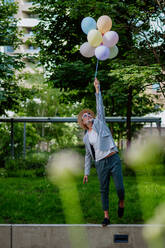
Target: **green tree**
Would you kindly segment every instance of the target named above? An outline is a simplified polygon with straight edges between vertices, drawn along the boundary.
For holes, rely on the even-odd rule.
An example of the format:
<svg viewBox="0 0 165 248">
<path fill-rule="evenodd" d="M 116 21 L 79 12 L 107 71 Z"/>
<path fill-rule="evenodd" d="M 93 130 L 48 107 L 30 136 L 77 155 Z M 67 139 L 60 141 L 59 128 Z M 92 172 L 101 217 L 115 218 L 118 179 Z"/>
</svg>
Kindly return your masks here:
<svg viewBox="0 0 165 248">
<path fill-rule="evenodd" d="M 120 125 L 110 125 L 115 128 L 120 126 L 123 136 L 127 136 L 128 143 L 130 143 L 132 136 L 136 130 L 135 126 L 136 127 L 142 127 L 138 125 L 132 124 L 132 131 L 131 128 L 131 116 L 143 116 L 151 112 L 155 112 L 161 109 L 155 109 L 155 105 L 156 95 L 155 99 L 150 95 L 145 93 L 147 86 L 150 86 L 155 79 L 160 73 L 160 67 L 156 65 L 148 67 L 147 66 L 131 65 L 122 65 L 115 63 L 112 67 L 108 75 L 105 74 L 105 70 L 99 70 L 98 74 L 98 78 L 100 78 L 101 84 L 101 88 L 107 116 L 126 116 L 127 118 L 126 127 L 124 124 L 122 129 Z M 83 98 L 82 107 L 90 107 L 94 111 L 96 110 L 95 97 L 91 70 L 92 70 L 90 65 L 87 65 L 80 61 L 73 63 L 65 63 L 60 66 L 56 68 L 56 78 L 53 85 L 62 89 L 62 87 L 72 89 L 76 88 L 77 94 L 73 95 L 72 94 L 68 95 L 68 102 L 69 100 L 73 103 Z M 84 86 L 84 89 L 81 89 L 82 85 Z M 74 77 L 71 75 L 75 75 Z M 125 130 L 124 132 L 123 127 Z"/>
<path fill-rule="evenodd" d="M 40 90 L 35 94 L 34 98 L 28 101 L 23 107 L 21 115 L 25 116 L 42 117 L 58 117 L 71 116 L 76 108 L 80 109 L 79 104 L 75 105 L 68 101 L 65 104 L 64 98 L 64 94 L 58 89 L 52 89 L 45 86 L 42 90 Z M 52 150 L 59 147 L 63 147 L 69 145 L 73 145 L 78 142 L 77 135 L 77 125 L 73 124 L 63 123 L 37 123 L 32 125 L 36 128 L 37 134 L 41 137 L 40 141 L 47 143 L 48 150 L 51 146 Z M 67 92 L 65 92 L 65 96 L 67 96 Z"/>
<path fill-rule="evenodd" d="M 149 65 L 153 63 L 157 64 L 159 65 L 161 69 L 159 74 L 157 75 L 156 79 L 156 83 L 158 83 L 162 94 L 165 99 L 165 81 L 164 83 L 165 78 L 164 76 L 165 70 L 165 52 L 164 54 L 165 46 L 164 40 L 165 38 L 165 30 L 164 26 L 165 12 L 165 5 L 164 1 L 154 0 L 152 7 L 151 5 L 148 11 L 141 12 L 139 16 L 136 17 L 139 21 L 136 26 L 136 29 L 133 36 L 136 49 L 137 56 L 140 56 L 140 60 L 141 58 L 145 64 Z M 146 18 L 148 21 L 148 25 L 146 25 Z M 145 30 L 144 26 L 146 26 Z"/>
<path fill-rule="evenodd" d="M 155 112 L 161 109 L 159 106 L 159 109 L 155 108 L 155 102 L 152 96 L 148 94 L 144 91 L 146 90 L 147 86 L 151 85 L 156 76 L 160 74 L 160 66 L 154 66 L 152 67 L 132 65 L 130 66 L 126 66 L 122 68 L 121 67 L 113 69 L 110 74 L 113 77 L 115 77 L 117 82 L 113 83 L 110 94 L 112 96 L 112 100 L 116 95 L 116 99 L 120 99 L 117 105 L 117 100 L 112 102 L 112 107 L 115 113 L 117 107 L 120 114 L 120 109 L 123 109 L 121 114 L 127 117 L 126 125 L 126 129 L 127 145 L 129 145 L 131 141 L 131 138 L 133 134 L 133 130 L 131 127 L 131 116 L 143 116 L 151 112 Z"/>
<path fill-rule="evenodd" d="M 120 37 L 119 46 L 120 50 L 119 59 L 127 59 L 130 63 L 135 62 L 135 55 L 136 57 L 136 61 L 142 62 L 142 57 L 145 64 L 144 55 L 148 53 L 147 59 L 153 62 L 153 57 L 147 46 L 145 47 L 145 54 L 137 55 L 137 51 L 144 53 L 144 48 L 142 52 L 137 45 L 137 37 L 139 42 L 142 42 L 145 38 L 144 34 L 142 37 L 142 32 L 149 32 L 150 28 L 150 18 L 154 18 L 154 16 L 159 16 L 163 11 L 157 1 L 153 0 L 145 1 L 134 0 L 136 1 L 128 0 L 120 1 L 114 0 L 101 2 L 103 1 L 92 0 L 88 1 L 80 0 L 76 1 L 66 0 L 59 0 L 55 1 L 51 0 L 35 0 L 34 3 L 40 3 L 34 11 L 39 15 L 40 21 L 39 25 L 35 28 L 36 32 L 36 43 L 41 47 L 40 56 L 40 60 L 47 70 L 52 73 L 56 65 L 67 61 L 75 61 L 79 59 L 83 60 L 83 59 L 79 52 L 79 46 L 86 40 L 86 36 L 81 29 L 81 22 L 84 17 L 91 16 L 97 20 L 98 17 L 104 14 L 111 16 L 113 23 L 112 29 L 117 31 Z M 161 32 L 159 35 L 162 36 Z"/>
<path fill-rule="evenodd" d="M 0 137 L 1 135 L 0 144 L 0 160 L 1 162 L 0 167 L 3 167 L 6 159 L 10 157 L 11 155 L 11 145 L 10 124 L 6 123 L 1 123 L 0 128 Z M 19 157 L 23 157 L 23 137 L 24 127 L 23 123 L 15 123 L 14 126 L 14 148 L 15 158 Z M 27 123 L 26 126 L 26 144 L 27 150 L 29 150 L 30 151 L 35 149 L 36 144 L 38 144 L 40 137 L 37 133 L 36 129 L 35 128 L 32 123 Z"/>
<path fill-rule="evenodd" d="M 71 96 L 72 102 L 81 101 L 89 106 L 94 106 L 95 97 L 90 92 L 94 93 L 93 85 L 93 81 L 96 59 L 93 58 L 88 60 L 80 55 L 79 50 L 80 45 L 86 41 L 86 36 L 81 29 L 81 22 L 84 17 L 91 16 L 97 20 L 98 17 L 104 14 L 111 16 L 113 23 L 113 29 L 119 33 L 120 39 L 118 45 L 120 51 L 118 57 L 114 60 L 109 60 L 99 63 L 99 69 L 98 78 L 101 80 L 103 93 L 106 99 L 105 104 L 108 109 L 112 110 L 112 114 L 119 115 L 127 114 L 127 138 L 129 143 L 131 135 L 131 125 L 130 118 L 133 114 L 138 115 L 142 115 L 147 113 L 153 111 L 153 102 L 150 97 L 143 93 L 147 85 L 151 85 L 159 80 L 160 72 L 160 64 L 157 70 L 153 69 L 153 64 L 158 64 L 153 53 L 148 46 L 141 46 L 145 36 L 141 33 L 147 34 L 151 37 L 149 33 L 150 27 L 150 21 L 153 16 L 159 16 L 161 11 L 158 2 L 154 0 L 145 1 L 134 0 L 136 1 L 129 0 L 119 1 L 115 0 L 102 2 L 94 0 L 88 1 L 81 0 L 75 1 L 66 1 L 58 0 L 54 2 L 53 0 L 46 1 L 40 0 L 35 0 L 35 3 L 40 3 L 34 11 L 38 14 L 41 21 L 36 28 L 36 42 L 40 47 L 40 62 L 45 67 L 47 78 L 50 84 L 61 89 L 77 90 L 77 95 Z M 137 99 L 141 99 L 140 102 L 147 102 L 146 106 L 137 104 Z M 153 74 L 152 78 L 148 73 L 146 66 L 151 66 L 148 70 Z M 113 89 L 114 95 L 108 94 L 108 89 Z M 112 109 L 115 105 L 115 113 L 108 104 L 112 101 Z M 117 77 L 121 69 L 121 78 Z M 142 71 L 139 76 L 137 74 Z"/>
<path fill-rule="evenodd" d="M 23 68 L 24 64 L 21 60 L 21 55 L 15 55 L 11 56 L 6 53 L 0 52 L 0 115 L 6 114 L 5 110 L 11 110 L 15 111 L 18 110 L 20 102 L 26 98 L 28 94 L 28 91 L 18 86 L 18 81 L 19 75 L 16 76 L 16 72 Z M 7 46 L 11 46 L 15 48 L 21 43 L 18 37 L 17 20 L 13 17 L 17 12 L 17 6 L 14 2 L 2 0 L 0 4 L 0 46 L 4 47 Z"/>
</svg>

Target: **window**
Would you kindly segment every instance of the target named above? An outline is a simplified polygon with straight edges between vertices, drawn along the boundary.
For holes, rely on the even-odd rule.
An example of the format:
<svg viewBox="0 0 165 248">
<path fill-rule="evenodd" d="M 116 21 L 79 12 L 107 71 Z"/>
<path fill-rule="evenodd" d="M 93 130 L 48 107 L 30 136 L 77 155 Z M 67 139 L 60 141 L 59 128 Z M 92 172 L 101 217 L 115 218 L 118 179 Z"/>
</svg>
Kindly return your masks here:
<svg viewBox="0 0 165 248">
<path fill-rule="evenodd" d="M 25 0 L 23 1 L 26 5 L 26 2 L 28 4 L 32 4 L 34 2 L 31 0 Z"/>
<path fill-rule="evenodd" d="M 38 19 L 38 15 L 33 13 L 31 13 L 27 11 L 23 11 L 22 14 L 23 14 L 23 18 L 29 18 Z"/>
<path fill-rule="evenodd" d="M 38 53 L 40 49 L 39 47 L 34 46 L 31 44 L 30 44 L 26 46 L 26 52 L 29 53 L 27 52 L 32 53 L 30 52 Z"/>
<path fill-rule="evenodd" d="M 28 18 L 32 18 L 37 19 L 38 17 L 38 15 L 37 14 L 29 13 L 28 17 L 29 16 Z"/>
<path fill-rule="evenodd" d="M 33 32 L 31 28 L 27 28 L 26 27 L 24 36 L 26 37 L 33 36 Z"/>
<path fill-rule="evenodd" d="M 35 47 L 31 45 L 27 48 L 31 51 L 34 51 L 35 49 Z"/>
<path fill-rule="evenodd" d="M 11 46 L 6 46 L 5 48 L 5 52 L 10 53 L 14 52 L 14 48 Z"/>
<path fill-rule="evenodd" d="M 159 104 L 155 104 L 154 107 L 155 110 L 160 110 L 160 105 Z"/>
<path fill-rule="evenodd" d="M 14 0 L 6 0 L 3 2 L 8 3 L 12 3 L 16 1 Z"/>
<path fill-rule="evenodd" d="M 159 91 L 160 87 L 158 83 L 156 83 L 152 85 L 152 89 L 157 91 L 158 89 Z"/>
</svg>

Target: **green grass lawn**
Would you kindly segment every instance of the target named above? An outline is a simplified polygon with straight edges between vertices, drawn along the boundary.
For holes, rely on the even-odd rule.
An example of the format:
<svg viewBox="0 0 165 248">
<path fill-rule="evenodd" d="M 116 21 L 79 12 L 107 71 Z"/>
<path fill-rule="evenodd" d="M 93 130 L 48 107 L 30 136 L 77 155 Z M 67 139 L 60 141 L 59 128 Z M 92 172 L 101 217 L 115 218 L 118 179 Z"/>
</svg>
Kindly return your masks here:
<svg viewBox="0 0 165 248">
<path fill-rule="evenodd" d="M 55 186 L 46 178 L 0 178 L 0 224 L 15 223 L 33 223 L 40 224 L 38 223 L 47 224 L 61 224 L 66 223 L 59 194 L 59 189 Z M 110 213 L 111 223 L 114 224 L 118 223 L 127 224 L 144 223 L 152 217 L 157 206 L 165 201 L 165 177 L 147 177 L 141 176 L 137 177 L 125 176 L 124 180 L 126 195 L 125 215 L 121 220 L 117 216 L 117 204 L 118 200 L 112 179 L 110 186 Z M 95 168 L 92 168 L 88 184 L 84 185 L 82 183 L 82 177 L 77 178 L 77 187 L 84 219 L 84 223 L 100 223 L 103 218 L 103 214 L 99 189 L 99 184 Z M 68 187 L 68 191 L 73 189 Z"/>
</svg>

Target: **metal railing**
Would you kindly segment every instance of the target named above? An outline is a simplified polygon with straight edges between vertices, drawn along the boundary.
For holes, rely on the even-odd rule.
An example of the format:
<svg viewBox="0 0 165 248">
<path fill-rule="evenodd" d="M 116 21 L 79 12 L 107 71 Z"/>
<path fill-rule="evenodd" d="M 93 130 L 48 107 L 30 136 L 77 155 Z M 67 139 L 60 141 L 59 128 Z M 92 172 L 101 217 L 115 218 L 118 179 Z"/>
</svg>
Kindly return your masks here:
<svg viewBox="0 0 165 248">
<path fill-rule="evenodd" d="M 16 123 L 20 122 L 24 123 L 24 127 L 23 144 L 23 153 L 25 159 L 26 153 L 26 124 L 27 122 L 34 123 L 49 123 L 47 122 L 54 123 L 66 123 L 64 122 L 72 123 L 77 122 L 77 118 L 75 117 L 16 117 L 12 118 L 6 117 L 1 117 L 0 120 L 0 122 L 10 122 L 11 124 L 11 155 L 13 159 L 14 157 L 14 123 Z M 161 135 L 161 118 L 159 117 L 131 117 L 131 122 L 138 123 L 151 123 L 151 127 L 152 127 L 152 123 L 156 123 L 156 125 L 158 129 L 159 135 Z M 106 117 L 106 122 L 126 122 L 127 118 L 125 117 Z"/>
</svg>

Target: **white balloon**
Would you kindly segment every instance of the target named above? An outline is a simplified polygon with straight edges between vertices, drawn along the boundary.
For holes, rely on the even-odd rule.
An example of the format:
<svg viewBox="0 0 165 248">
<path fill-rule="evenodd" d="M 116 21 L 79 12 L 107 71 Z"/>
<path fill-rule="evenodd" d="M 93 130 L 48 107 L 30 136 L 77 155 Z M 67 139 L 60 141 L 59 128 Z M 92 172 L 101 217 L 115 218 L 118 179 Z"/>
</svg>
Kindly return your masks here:
<svg viewBox="0 0 165 248">
<path fill-rule="evenodd" d="M 113 31 L 109 31 L 105 33 L 103 37 L 103 44 L 108 47 L 112 47 L 116 45 L 119 39 L 119 37 L 117 33 L 118 32 Z"/>
<path fill-rule="evenodd" d="M 84 57 L 88 57 L 89 58 L 95 55 L 95 48 L 91 46 L 88 42 L 86 42 L 82 44 L 80 48 L 80 52 Z"/>
</svg>

